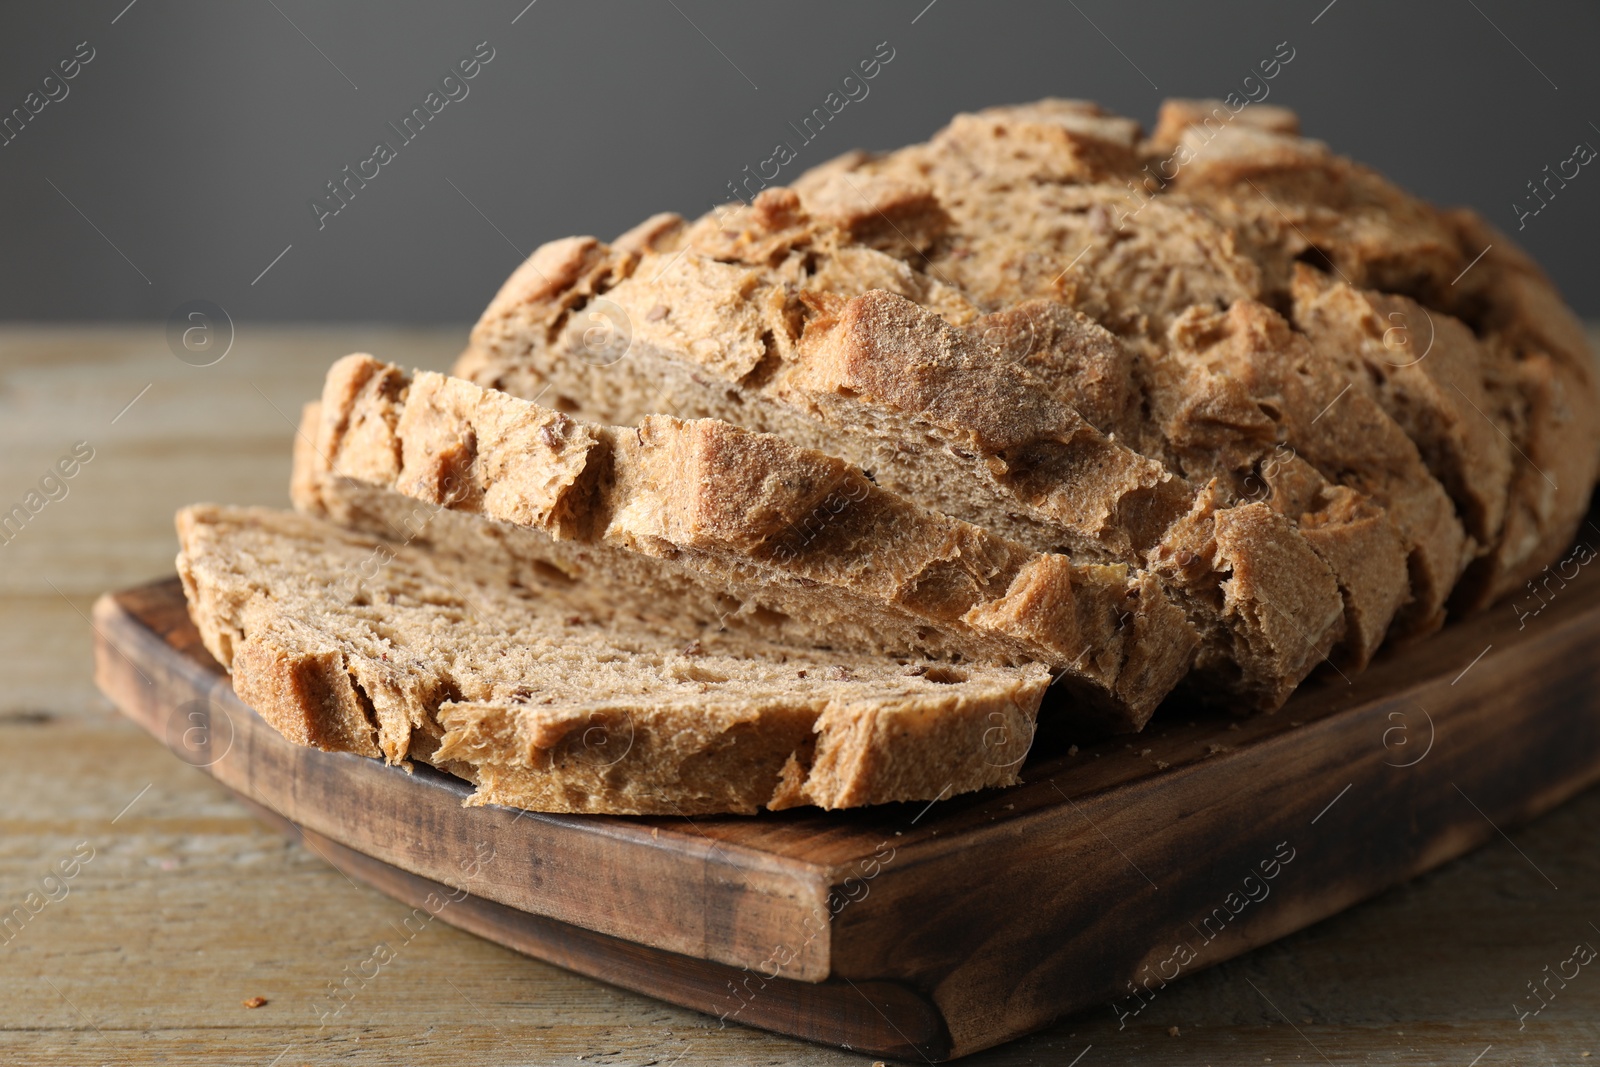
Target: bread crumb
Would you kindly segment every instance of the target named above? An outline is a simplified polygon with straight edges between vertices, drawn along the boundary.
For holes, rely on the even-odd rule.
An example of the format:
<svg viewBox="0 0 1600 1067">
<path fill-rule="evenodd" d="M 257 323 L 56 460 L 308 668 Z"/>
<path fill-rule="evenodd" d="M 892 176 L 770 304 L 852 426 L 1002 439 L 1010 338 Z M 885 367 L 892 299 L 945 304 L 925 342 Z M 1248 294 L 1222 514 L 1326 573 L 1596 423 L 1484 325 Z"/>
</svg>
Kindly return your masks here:
<svg viewBox="0 0 1600 1067">
<path fill-rule="evenodd" d="M 828 667 L 826 675 L 829 680 L 840 681 L 848 680 L 852 675 L 848 668 L 842 665 L 835 664 Z"/>
<path fill-rule="evenodd" d="M 1164 770 L 1169 768 L 1171 764 L 1165 761 L 1158 760 L 1154 762 L 1157 769 Z"/>
<path fill-rule="evenodd" d="M 1303 722 L 1299 721 L 1292 721 L 1288 724 L 1292 727 L 1299 727 L 1303 725 Z"/>
<path fill-rule="evenodd" d="M 697 639 L 689 642 L 682 650 L 681 654 L 685 656 L 698 656 L 703 654 L 703 648 L 700 641 Z"/>
<path fill-rule="evenodd" d="M 1075 756 L 1079 751 L 1079 747 L 1075 744 L 1069 746 L 1067 754 L 1070 756 Z"/>
<path fill-rule="evenodd" d="M 1167 1027 L 1168 1036 L 1173 1037 L 1180 1037 L 1180 1030 L 1177 1025 Z"/>
<path fill-rule="evenodd" d="M 1151 754 L 1153 750 L 1149 747 L 1140 750 L 1140 757 L 1147 757 Z"/>
<path fill-rule="evenodd" d="M 262 1007 L 270 1003 L 266 998 L 259 996 L 254 996 L 241 1002 L 243 1007 L 250 1009 L 254 1009 Z"/>
<path fill-rule="evenodd" d="M 808 673 L 806 669 L 801 669 L 797 671 L 797 677 L 803 679 L 807 677 Z"/>
<path fill-rule="evenodd" d="M 1228 727 L 1229 731 L 1237 731 L 1241 729 L 1240 725 L 1237 723 L 1230 723 Z"/>
<path fill-rule="evenodd" d="M 907 665 L 901 672 L 906 675 L 915 677 L 925 675 L 928 669 L 926 665 L 922 664 Z"/>
<path fill-rule="evenodd" d="M 565 620 L 566 625 L 572 626 L 583 625 L 583 618 L 579 615 L 574 614 L 572 615 L 568 615 Z"/>
<path fill-rule="evenodd" d="M 658 304 L 652 307 L 645 317 L 647 321 L 654 322 L 659 321 L 664 318 L 669 314 L 669 309 L 664 305 Z"/>
</svg>

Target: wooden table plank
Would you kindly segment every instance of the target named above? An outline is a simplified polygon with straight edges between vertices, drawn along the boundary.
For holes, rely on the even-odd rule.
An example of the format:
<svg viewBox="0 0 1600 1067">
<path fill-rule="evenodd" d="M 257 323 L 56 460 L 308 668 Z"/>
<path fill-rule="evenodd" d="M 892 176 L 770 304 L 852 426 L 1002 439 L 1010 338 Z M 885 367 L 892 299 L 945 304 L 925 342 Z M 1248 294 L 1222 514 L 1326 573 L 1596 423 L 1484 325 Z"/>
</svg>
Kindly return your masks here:
<svg viewBox="0 0 1600 1067">
<path fill-rule="evenodd" d="M 20 905 L 82 841 L 95 856 L 0 948 L 0 1061 L 43 1064 L 147 1062 L 206 1064 L 392 1063 L 854 1063 L 870 1060 L 733 1026 L 570 975 L 434 922 L 406 941 L 406 907 L 348 880 L 259 824 L 203 773 L 184 765 L 113 712 L 93 690 L 87 613 L 95 595 L 170 571 L 172 510 L 190 500 L 282 504 L 291 430 L 281 417 L 314 392 L 328 361 L 355 348 L 419 366 L 445 368 L 465 331 L 240 329 L 236 349 L 215 368 L 188 368 L 168 352 L 159 328 L 0 330 L 0 507 L 10 507 L 75 440 L 92 440 L 97 458 L 0 553 L 0 649 L 8 683 L 0 693 L 0 744 L 11 758 L 0 787 L 0 911 Z M 1065 1019 L 1049 1030 L 963 1061 L 975 1064 L 1068 1063 L 1088 1046 L 1079 1067 L 1136 1063 L 1472 1063 L 1566 1063 L 1600 1050 L 1600 977 L 1586 967 L 1519 1031 L 1513 1003 L 1584 940 L 1600 946 L 1599 793 L 1593 792 L 1474 854 L 1293 937 L 1170 986 L 1122 1030 L 1109 1008 Z M 329 984 L 359 970 L 381 941 L 396 953 L 327 1026 L 317 1016 Z M 148 383 L 152 388 L 114 424 L 109 420 Z M 270 1003 L 252 1011 L 240 1002 L 258 994 Z"/>
</svg>

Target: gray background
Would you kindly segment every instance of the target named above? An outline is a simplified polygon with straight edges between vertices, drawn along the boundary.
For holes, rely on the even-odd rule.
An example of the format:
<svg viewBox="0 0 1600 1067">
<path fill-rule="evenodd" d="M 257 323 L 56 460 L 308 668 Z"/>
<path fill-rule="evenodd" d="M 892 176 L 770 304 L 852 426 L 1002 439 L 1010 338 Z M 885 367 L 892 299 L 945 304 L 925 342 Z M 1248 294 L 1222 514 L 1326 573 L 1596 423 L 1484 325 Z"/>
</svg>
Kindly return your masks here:
<svg viewBox="0 0 1600 1067">
<path fill-rule="evenodd" d="M 0 156 L 6 237 L 0 257 L 0 315 L 13 320 L 164 319 L 181 303 L 203 297 L 225 306 L 235 320 L 470 321 L 523 254 L 545 240 L 575 232 L 610 237 L 658 209 L 697 214 L 722 199 L 725 183 L 762 159 L 881 40 L 896 57 L 785 171 L 786 176 L 852 147 L 886 148 L 926 137 L 955 111 L 1049 95 L 1088 97 L 1149 124 L 1165 95 L 1226 95 L 1285 39 L 1297 56 L 1272 84 L 1270 101 L 1298 108 L 1306 130 L 1435 202 L 1472 204 L 1509 231 L 1526 184 L 1585 140 L 1600 146 L 1599 6 L 1574 2 L 1310 0 L 1165 4 L 1080 0 L 1076 3 L 757 3 L 480 0 L 453 3 L 99 1 L 6 7 L 0 17 L 0 111 L 8 111 L 83 39 L 97 50 L 64 99 L 47 107 Z M 1583 314 L 1600 317 L 1600 290 L 1587 267 L 1600 226 L 1600 173 L 1589 167 L 1518 235 Z M 346 164 L 354 165 L 454 64 L 484 40 L 496 51 L 463 100 L 450 105 L 321 231 L 307 203 Z"/>
</svg>

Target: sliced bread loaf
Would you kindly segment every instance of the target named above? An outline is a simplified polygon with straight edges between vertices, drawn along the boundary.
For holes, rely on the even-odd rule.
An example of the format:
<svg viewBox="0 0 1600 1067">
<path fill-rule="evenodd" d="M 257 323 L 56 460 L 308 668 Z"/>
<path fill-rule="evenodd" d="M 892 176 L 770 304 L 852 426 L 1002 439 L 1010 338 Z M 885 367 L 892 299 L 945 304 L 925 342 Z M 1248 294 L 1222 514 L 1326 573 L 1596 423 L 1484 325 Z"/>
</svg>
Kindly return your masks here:
<svg viewBox="0 0 1600 1067">
<path fill-rule="evenodd" d="M 342 359 L 328 374 L 313 449 L 302 450 L 301 465 L 317 464 L 322 476 L 297 474 L 296 484 L 317 485 L 323 511 L 350 480 L 520 530 L 517 552 L 558 569 L 571 568 L 580 549 L 589 555 L 584 582 L 611 586 L 619 599 L 657 601 L 671 589 L 687 595 L 667 610 L 686 611 L 702 625 L 729 623 L 790 643 L 983 663 L 1041 662 L 1057 674 L 1081 721 L 1137 730 L 1187 670 L 1198 639 L 1183 614 L 1151 575 L 1122 563 L 1077 563 L 1062 554 L 1041 552 L 909 502 L 877 486 L 850 463 L 720 422 L 649 416 L 636 429 L 596 426 L 462 380 L 421 372 L 414 380 L 366 355 Z"/>
<path fill-rule="evenodd" d="M 1048 678 L 1045 669 L 911 664 L 838 653 L 807 653 L 724 632 L 685 648 L 649 626 L 592 622 L 595 590 L 517 589 L 461 560 L 351 532 L 293 512 L 198 505 L 178 513 L 179 568 L 193 617 L 209 651 L 232 672 L 236 693 L 291 741 L 332 751 L 431 763 L 477 784 L 473 804 L 495 803 L 551 811 L 657 814 L 749 812 L 811 804 L 829 808 L 934 797 L 1014 782 Z"/>
</svg>

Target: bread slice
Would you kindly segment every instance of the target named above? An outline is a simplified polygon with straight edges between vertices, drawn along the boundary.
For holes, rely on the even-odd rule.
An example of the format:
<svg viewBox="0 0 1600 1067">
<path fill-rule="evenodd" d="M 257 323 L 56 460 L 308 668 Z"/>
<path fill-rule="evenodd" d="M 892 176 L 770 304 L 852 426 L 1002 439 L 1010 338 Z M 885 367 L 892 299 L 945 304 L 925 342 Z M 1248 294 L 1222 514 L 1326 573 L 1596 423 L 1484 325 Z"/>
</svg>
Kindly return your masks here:
<svg viewBox="0 0 1600 1067">
<path fill-rule="evenodd" d="M 829 809 L 935 797 L 1014 783 L 1049 676 L 1042 667 L 960 667 L 788 649 L 732 633 L 713 634 L 687 649 L 649 627 L 591 621 L 596 590 L 515 589 L 466 562 L 341 529 L 323 520 L 277 510 L 199 505 L 178 512 L 179 568 L 193 618 L 209 651 L 232 672 L 236 693 L 290 740 L 320 749 L 431 763 L 477 784 L 470 804 L 501 804 L 547 811 L 652 814 L 742 813 L 812 804 Z"/>
<path fill-rule="evenodd" d="M 703 625 L 733 624 L 786 643 L 991 664 L 1042 663 L 1056 673 L 1079 722 L 1136 731 L 1187 670 L 1198 639 L 1182 612 L 1150 575 L 1120 563 L 1076 563 L 1062 554 L 1043 553 L 910 503 L 878 487 L 850 463 L 717 421 L 648 416 L 636 429 L 597 426 L 459 379 L 421 372 L 413 379 L 367 355 L 342 359 L 329 371 L 313 448 L 301 462 L 320 464 L 322 505 L 350 480 L 519 529 L 518 552 L 558 569 L 572 567 L 577 547 L 590 556 L 583 579 L 592 586 L 609 584 L 620 599 L 655 602 Z"/>
</svg>

